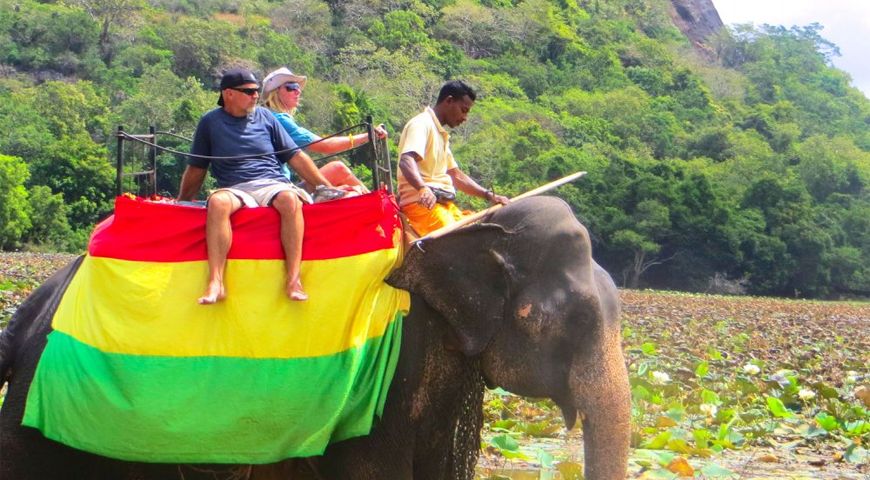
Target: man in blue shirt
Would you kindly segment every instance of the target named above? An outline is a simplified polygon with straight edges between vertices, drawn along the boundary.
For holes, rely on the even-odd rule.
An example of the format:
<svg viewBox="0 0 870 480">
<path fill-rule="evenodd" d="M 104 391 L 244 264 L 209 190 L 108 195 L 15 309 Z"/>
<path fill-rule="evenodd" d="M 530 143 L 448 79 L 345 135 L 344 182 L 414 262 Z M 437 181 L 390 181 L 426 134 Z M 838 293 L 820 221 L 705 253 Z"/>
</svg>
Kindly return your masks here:
<svg viewBox="0 0 870 480">
<path fill-rule="evenodd" d="M 191 201 L 199 192 L 209 167 L 219 186 L 208 198 L 206 230 L 209 275 L 206 290 L 198 300 L 199 304 L 213 304 L 225 298 L 224 276 L 227 257 L 232 241 L 230 216 L 243 206 L 271 206 L 277 210 L 281 219 L 281 240 L 285 255 L 286 271 L 286 293 L 291 300 L 304 301 L 308 298 L 302 287 L 300 276 L 301 252 L 304 227 L 302 205 L 304 201 L 310 202 L 309 194 L 291 183 L 282 175 L 281 164 L 287 162 L 310 186 L 330 185 L 309 157 L 301 151 L 269 111 L 256 106 L 259 95 L 259 85 L 255 76 L 247 69 L 231 69 L 222 76 L 220 88 L 219 108 L 206 113 L 201 119 L 195 132 L 190 158 L 182 178 L 178 200 Z"/>
</svg>

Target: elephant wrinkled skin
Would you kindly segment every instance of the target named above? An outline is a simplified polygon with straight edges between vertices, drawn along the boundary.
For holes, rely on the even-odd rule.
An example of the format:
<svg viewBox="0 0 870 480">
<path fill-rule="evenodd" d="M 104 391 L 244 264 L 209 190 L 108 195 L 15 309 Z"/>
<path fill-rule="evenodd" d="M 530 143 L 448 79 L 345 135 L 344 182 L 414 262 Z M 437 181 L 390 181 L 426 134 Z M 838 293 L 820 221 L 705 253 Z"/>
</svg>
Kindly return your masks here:
<svg viewBox="0 0 870 480">
<path fill-rule="evenodd" d="M 0 416 L 0 478 L 23 480 L 77 479 L 310 478 L 330 479 L 425 480 L 470 478 L 479 445 L 483 383 L 527 396 L 552 398 L 562 409 L 567 427 L 572 427 L 579 415 L 583 426 L 586 479 L 625 479 L 629 440 L 630 392 L 621 346 L 617 291 L 608 274 L 592 260 L 588 234 L 563 201 L 550 197 L 536 197 L 516 202 L 489 215 L 482 222 L 413 248 L 387 282 L 412 292 L 412 308 L 404 323 L 401 354 L 383 415 L 370 435 L 332 444 L 322 456 L 265 466 L 169 465 L 122 462 L 82 452 L 45 439 L 38 431 L 20 426 L 27 391 L 50 328 L 51 317 L 80 260 L 62 269 L 29 297 L 0 336 L 0 373 L 10 385 Z"/>
</svg>

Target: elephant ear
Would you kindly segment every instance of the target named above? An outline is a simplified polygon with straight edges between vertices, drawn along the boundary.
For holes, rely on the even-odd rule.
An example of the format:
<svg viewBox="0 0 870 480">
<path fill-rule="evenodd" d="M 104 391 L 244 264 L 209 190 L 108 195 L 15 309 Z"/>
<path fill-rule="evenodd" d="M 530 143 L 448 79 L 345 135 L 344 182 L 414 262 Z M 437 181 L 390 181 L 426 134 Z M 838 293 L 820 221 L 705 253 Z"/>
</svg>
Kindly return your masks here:
<svg viewBox="0 0 870 480">
<path fill-rule="evenodd" d="M 504 319 L 504 314 L 513 285 L 513 273 L 508 260 L 503 257 L 501 245 L 510 234 L 502 226 L 491 224 L 477 224 L 413 247 L 406 257 L 402 266 L 388 278 L 387 283 L 420 296 L 436 311 L 446 319 L 463 353 L 469 356 L 477 355 L 483 351 Z"/>
</svg>

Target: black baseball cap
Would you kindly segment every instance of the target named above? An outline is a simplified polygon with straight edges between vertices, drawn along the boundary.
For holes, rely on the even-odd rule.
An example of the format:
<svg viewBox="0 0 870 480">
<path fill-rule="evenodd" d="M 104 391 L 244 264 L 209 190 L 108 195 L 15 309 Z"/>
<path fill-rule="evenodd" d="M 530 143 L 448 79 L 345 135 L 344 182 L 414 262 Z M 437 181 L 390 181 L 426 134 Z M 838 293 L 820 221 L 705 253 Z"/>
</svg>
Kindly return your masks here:
<svg viewBox="0 0 870 480">
<path fill-rule="evenodd" d="M 231 88 L 250 83 L 255 83 L 259 88 L 259 82 L 252 72 L 246 69 L 240 68 L 233 68 L 225 72 L 221 78 L 220 87 L 221 93 L 217 103 L 219 106 L 223 106 L 223 101 L 222 92 L 224 89 Z"/>
</svg>

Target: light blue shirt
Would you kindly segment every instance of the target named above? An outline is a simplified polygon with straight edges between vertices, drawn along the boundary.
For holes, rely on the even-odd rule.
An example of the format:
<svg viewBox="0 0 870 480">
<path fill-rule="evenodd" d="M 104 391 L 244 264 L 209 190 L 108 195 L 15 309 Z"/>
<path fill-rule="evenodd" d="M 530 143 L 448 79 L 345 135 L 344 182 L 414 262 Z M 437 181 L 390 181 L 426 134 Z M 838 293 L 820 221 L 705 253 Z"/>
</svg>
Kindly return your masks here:
<svg viewBox="0 0 870 480">
<path fill-rule="evenodd" d="M 290 136 L 297 145 L 303 148 L 308 144 L 321 139 L 321 137 L 298 125 L 290 114 L 286 113 L 273 113 L 284 129 Z M 282 166 L 282 172 L 289 180 L 294 180 L 294 176 L 292 171 L 285 162 Z"/>
</svg>

